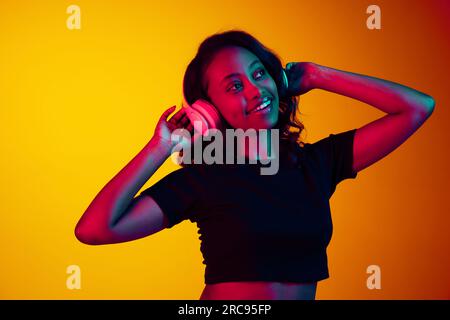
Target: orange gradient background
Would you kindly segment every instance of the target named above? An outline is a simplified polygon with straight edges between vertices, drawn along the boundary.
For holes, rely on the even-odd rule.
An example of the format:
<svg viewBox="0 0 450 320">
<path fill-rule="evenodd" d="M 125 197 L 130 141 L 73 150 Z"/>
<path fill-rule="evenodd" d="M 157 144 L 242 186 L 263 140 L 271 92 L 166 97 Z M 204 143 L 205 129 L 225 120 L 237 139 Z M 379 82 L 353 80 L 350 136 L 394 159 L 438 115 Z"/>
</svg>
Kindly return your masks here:
<svg viewBox="0 0 450 320">
<path fill-rule="evenodd" d="M 281 57 L 283 64 L 292 61 L 310 61 L 327 66 L 395 81 L 431 95 L 436 99 L 436 111 L 417 132 L 389 156 L 359 173 L 355 180 L 346 180 L 339 185 L 331 201 L 334 226 L 333 238 L 328 249 L 330 278 L 318 283 L 317 299 L 450 299 L 450 261 L 449 150 L 450 92 L 448 79 L 450 68 L 450 3 L 446 1 L 365 1 L 361 0 L 321 1 L 135 1 L 0 1 L 0 66 L 1 212 L 0 237 L 2 261 L 0 265 L 0 299 L 198 299 L 204 286 L 202 259 L 196 225 L 187 221 L 146 238 L 131 242 L 102 246 L 86 246 L 74 237 L 75 224 L 101 188 L 142 149 L 151 137 L 157 121 L 163 111 L 174 104 L 180 107 L 182 74 L 201 41 L 213 33 L 237 27 L 252 34 Z M 301 97 L 300 106 L 306 130 L 304 140 L 311 143 L 329 135 L 359 127 L 382 116 L 381 111 L 355 100 L 320 90 L 314 90 Z M 371 3 L 381 6 L 382 30 L 368 30 L 366 9 Z M 81 290 L 66 289 L 66 268 L 73 264 L 81 267 Z M 66 9 L 71 3 L 81 7 L 81 30 L 68 30 Z M 381 290 L 368 290 L 366 267 L 374 264 L 381 267 Z M 143 187 L 148 187 L 177 167 L 169 159 Z"/>
</svg>

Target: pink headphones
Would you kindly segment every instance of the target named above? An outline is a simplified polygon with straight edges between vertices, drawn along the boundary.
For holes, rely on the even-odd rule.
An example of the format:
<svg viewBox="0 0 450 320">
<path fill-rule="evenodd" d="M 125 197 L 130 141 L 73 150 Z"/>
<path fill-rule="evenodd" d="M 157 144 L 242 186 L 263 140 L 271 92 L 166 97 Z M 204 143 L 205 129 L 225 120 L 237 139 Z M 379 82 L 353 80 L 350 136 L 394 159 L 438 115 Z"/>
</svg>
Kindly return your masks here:
<svg viewBox="0 0 450 320">
<path fill-rule="evenodd" d="M 210 103 L 202 99 L 198 99 L 191 105 L 187 104 L 184 87 L 183 88 L 183 100 L 182 107 L 185 108 L 186 114 L 190 120 L 193 124 L 196 131 L 201 132 L 202 136 L 207 131 L 205 130 L 214 128 L 219 130 L 223 129 L 223 121 L 221 120 L 221 116 L 217 109 Z M 285 70 L 282 68 L 283 86 L 282 90 L 285 92 L 288 87 L 288 81 Z"/>
</svg>

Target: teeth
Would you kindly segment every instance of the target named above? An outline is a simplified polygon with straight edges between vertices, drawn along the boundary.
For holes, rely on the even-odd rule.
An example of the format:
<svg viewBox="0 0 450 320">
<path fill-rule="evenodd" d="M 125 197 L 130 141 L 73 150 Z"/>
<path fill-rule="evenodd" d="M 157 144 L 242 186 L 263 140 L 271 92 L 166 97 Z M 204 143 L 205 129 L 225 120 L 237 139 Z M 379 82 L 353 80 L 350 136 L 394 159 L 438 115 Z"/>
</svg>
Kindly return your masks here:
<svg viewBox="0 0 450 320">
<path fill-rule="evenodd" d="M 265 108 L 269 105 L 270 105 L 271 101 L 271 99 L 267 98 L 265 98 L 263 103 L 253 110 L 252 112 L 255 112 L 261 110 Z"/>
</svg>

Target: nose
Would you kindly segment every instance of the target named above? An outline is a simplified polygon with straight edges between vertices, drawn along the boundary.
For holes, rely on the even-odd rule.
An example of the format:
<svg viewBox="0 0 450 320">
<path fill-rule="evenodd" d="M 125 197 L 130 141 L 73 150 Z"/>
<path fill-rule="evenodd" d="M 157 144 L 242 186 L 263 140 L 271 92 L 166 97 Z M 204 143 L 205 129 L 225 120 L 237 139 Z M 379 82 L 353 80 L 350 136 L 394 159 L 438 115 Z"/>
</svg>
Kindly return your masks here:
<svg viewBox="0 0 450 320">
<path fill-rule="evenodd" d="M 248 80 L 246 93 L 246 97 L 248 101 L 252 101 L 261 97 L 263 91 L 264 91 L 261 85 L 262 84 L 252 82 L 252 80 Z"/>
</svg>

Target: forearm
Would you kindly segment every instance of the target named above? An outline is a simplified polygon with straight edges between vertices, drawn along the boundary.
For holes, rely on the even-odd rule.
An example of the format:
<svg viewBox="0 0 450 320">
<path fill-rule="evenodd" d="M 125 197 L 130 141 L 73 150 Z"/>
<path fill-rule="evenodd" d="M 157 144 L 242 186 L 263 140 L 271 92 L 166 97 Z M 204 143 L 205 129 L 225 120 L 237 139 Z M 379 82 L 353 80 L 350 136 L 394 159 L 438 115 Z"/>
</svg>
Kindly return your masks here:
<svg viewBox="0 0 450 320">
<path fill-rule="evenodd" d="M 404 112 L 414 112 L 427 113 L 433 110 L 434 104 L 433 98 L 428 95 L 411 88 L 389 81 L 373 77 L 339 70 L 319 65 L 315 65 L 314 71 L 311 75 L 310 81 L 312 88 L 317 88 L 332 92 L 352 98 L 366 103 L 375 107 L 380 110 L 389 114 L 396 114 Z"/>
<path fill-rule="evenodd" d="M 135 195 L 142 187 L 146 182 L 170 155 L 170 150 L 165 146 L 160 145 L 154 140 L 150 140 L 140 152 L 118 173 L 104 186 L 91 203 L 78 223 L 79 226 L 83 225 L 89 229 L 94 228 L 111 228 L 131 202 Z"/>
</svg>

